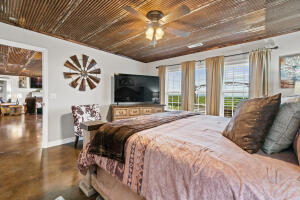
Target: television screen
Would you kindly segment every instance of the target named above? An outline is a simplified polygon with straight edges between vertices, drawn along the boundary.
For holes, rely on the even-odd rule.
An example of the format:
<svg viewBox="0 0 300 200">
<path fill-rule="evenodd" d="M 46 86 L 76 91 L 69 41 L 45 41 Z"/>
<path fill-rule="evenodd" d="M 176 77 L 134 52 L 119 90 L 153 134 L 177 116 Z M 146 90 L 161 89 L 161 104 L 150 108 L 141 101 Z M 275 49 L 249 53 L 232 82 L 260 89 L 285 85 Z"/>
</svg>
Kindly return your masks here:
<svg viewBox="0 0 300 200">
<path fill-rule="evenodd" d="M 30 80 L 30 88 L 42 88 L 42 78 L 40 77 L 31 77 Z"/>
<path fill-rule="evenodd" d="M 159 77 L 153 76 L 134 75 L 128 74 L 115 74 L 114 79 L 115 84 L 114 91 L 114 101 L 117 102 L 137 102 L 158 103 L 159 101 Z"/>
</svg>

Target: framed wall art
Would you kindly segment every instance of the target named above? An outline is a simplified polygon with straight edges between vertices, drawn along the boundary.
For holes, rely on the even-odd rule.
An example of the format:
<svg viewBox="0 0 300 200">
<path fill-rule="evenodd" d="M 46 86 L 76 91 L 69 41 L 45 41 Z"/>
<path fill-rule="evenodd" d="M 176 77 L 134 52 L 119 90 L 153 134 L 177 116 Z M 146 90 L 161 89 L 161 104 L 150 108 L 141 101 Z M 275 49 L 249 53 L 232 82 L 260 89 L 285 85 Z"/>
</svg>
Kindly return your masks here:
<svg viewBox="0 0 300 200">
<path fill-rule="evenodd" d="M 295 87 L 295 83 L 296 81 L 300 81 L 300 53 L 298 54 L 291 55 L 285 56 L 281 56 L 280 59 L 280 82 L 281 88 L 293 88 Z"/>
</svg>

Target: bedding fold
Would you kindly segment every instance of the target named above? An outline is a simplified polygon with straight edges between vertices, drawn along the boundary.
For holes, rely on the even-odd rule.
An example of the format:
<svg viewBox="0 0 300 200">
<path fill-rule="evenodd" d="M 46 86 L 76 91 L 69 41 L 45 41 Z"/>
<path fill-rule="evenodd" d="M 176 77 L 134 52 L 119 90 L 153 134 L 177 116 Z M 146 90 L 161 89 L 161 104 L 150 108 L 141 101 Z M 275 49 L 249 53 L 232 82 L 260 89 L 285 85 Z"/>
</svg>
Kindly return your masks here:
<svg viewBox="0 0 300 200">
<path fill-rule="evenodd" d="M 100 128 L 99 129 L 91 142 L 88 152 L 94 154 L 99 155 L 113 159 L 123 163 L 125 162 L 124 154 L 125 144 L 129 137 L 138 132 L 152 128 L 174 121 L 192 116 L 199 115 L 199 113 L 183 111 L 174 111 L 170 112 L 166 112 L 149 115 L 139 117 L 130 119 L 123 120 L 107 123 Z"/>
</svg>

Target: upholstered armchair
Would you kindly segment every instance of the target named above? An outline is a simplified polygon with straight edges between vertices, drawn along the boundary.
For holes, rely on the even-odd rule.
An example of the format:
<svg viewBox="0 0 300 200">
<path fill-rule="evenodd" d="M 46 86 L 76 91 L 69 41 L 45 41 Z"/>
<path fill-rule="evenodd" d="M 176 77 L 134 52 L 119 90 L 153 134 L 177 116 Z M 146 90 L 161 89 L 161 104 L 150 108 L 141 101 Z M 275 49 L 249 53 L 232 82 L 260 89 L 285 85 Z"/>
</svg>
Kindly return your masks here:
<svg viewBox="0 0 300 200">
<path fill-rule="evenodd" d="M 74 120 L 74 127 L 75 143 L 74 147 L 76 148 L 78 143 L 79 137 L 82 137 L 82 131 L 80 127 L 80 123 L 84 122 L 89 121 L 101 120 L 100 110 L 100 106 L 97 104 L 92 104 L 90 105 L 76 105 L 72 106 L 72 112 Z"/>
</svg>

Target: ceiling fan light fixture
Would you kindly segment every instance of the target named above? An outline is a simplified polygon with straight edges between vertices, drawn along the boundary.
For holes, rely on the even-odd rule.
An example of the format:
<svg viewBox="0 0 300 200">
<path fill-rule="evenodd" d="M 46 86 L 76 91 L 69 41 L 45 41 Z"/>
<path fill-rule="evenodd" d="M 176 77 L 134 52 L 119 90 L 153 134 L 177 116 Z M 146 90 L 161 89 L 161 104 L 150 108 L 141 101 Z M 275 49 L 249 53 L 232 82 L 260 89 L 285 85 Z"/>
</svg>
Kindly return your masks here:
<svg viewBox="0 0 300 200">
<path fill-rule="evenodd" d="M 156 29 L 156 35 L 155 36 L 156 40 L 159 40 L 163 38 L 164 32 L 162 29 L 162 27 L 161 29 L 160 27 Z"/>
<path fill-rule="evenodd" d="M 153 34 L 155 34 L 155 39 L 156 41 L 162 39 L 164 34 L 164 32 L 162 28 L 158 27 L 159 28 L 149 27 L 146 32 L 146 38 L 152 41 L 153 39 Z"/>
<path fill-rule="evenodd" d="M 152 40 L 153 39 L 154 29 L 153 27 L 149 27 L 146 32 L 146 38 L 150 40 Z"/>
</svg>

